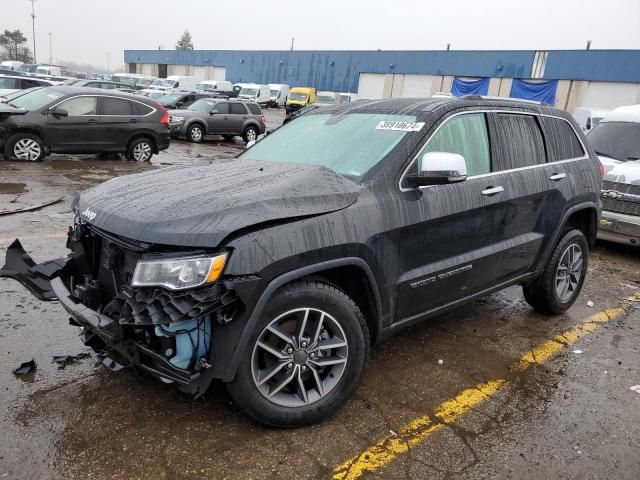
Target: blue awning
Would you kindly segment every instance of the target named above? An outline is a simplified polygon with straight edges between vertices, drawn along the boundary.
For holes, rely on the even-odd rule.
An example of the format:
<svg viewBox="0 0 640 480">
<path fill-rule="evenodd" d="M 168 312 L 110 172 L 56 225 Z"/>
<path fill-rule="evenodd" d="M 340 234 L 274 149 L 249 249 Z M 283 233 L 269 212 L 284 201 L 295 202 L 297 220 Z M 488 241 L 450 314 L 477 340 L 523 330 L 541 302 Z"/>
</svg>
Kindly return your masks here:
<svg viewBox="0 0 640 480">
<path fill-rule="evenodd" d="M 476 95 L 487 95 L 488 92 L 490 79 L 488 78 L 484 78 L 477 80 L 463 80 L 458 77 L 455 77 L 452 84 L 451 92 L 453 96 Z"/>
<path fill-rule="evenodd" d="M 519 79 L 513 79 L 510 95 L 511 98 L 517 98 L 538 101 L 552 106 L 555 104 L 555 100 L 558 81 L 556 80 L 540 82 L 530 82 Z"/>
</svg>

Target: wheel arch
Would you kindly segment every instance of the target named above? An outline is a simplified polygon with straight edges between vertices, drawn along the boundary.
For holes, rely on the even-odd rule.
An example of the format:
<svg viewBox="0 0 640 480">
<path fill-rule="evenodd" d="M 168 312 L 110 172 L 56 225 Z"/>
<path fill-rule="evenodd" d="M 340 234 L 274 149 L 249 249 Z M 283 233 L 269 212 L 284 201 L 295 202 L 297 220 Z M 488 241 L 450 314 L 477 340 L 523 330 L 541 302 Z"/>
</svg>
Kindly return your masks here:
<svg viewBox="0 0 640 480">
<path fill-rule="evenodd" d="M 128 151 L 132 143 L 136 140 L 143 138 L 148 138 L 151 142 L 154 154 L 158 154 L 159 152 L 157 138 L 153 133 L 145 131 L 140 132 L 136 132 L 130 136 L 127 142 L 126 147 L 126 151 Z"/>
<path fill-rule="evenodd" d="M 359 257 L 346 257 L 346 258 L 331 260 L 303 267 L 281 275 L 272 280 L 263 291 L 245 324 L 237 341 L 237 346 L 228 362 L 221 379 L 228 382 L 234 377 L 258 320 L 270 298 L 282 287 L 297 280 L 308 277 L 320 278 L 343 289 L 344 281 L 339 279 L 340 274 L 348 273 L 355 276 L 349 278 L 359 278 L 360 286 L 364 285 L 368 292 L 359 294 L 360 300 L 365 302 L 364 308 L 350 292 L 344 292 L 350 295 L 362 310 L 370 330 L 371 339 L 375 337 L 380 328 L 382 317 L 382 310 L 380 294 L 373 272 L 367 263 Z M 334 281 L 338 277 L 338 282 Z M 375 318 L 370 317 L 375 314 Z"/>
</svg>

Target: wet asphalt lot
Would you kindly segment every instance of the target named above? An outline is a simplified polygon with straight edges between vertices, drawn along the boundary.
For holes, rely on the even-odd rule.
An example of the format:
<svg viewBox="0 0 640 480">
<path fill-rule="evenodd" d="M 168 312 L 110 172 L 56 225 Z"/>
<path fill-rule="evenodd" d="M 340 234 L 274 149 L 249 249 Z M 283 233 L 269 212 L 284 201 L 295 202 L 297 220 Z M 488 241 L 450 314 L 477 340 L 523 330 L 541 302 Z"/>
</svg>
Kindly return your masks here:
<svg viewBox="0 0 640 480">
<path fill-rule="evenodd" d="M 0 279 L 0 479 L 146 479 L 407 478 L 411 479 L 532 478 L 640 478 L 640 394 L 629 388 L 640 383 L 640 251 L 602 243 L 592 253 L 588 279 L 579 301 L 566 315 L 549 318 L 532 313 L 516 286 L 396 335 L 372 351 L 364 379 L 354 399 L 332 419 L 318 426 L 288 430 L 268 429 L 251 423 L 236 409 L 219 383 L 197 401 L 162 383 L 129 371 L 114 374 L 105 370 L 94 355 L 62 369 L 51 363 L 51 356 L 87 352 L 59 304 L 38 302 L 16 282 Z M 37 261 L 65 255 L 65 229 L 73 219 L 68 207 L 75 193 L 115 176 L 176 164 L 206 162 L 235 155 L 243 148 L 242 141 L 231 144 L 212 137 L 200 146 L 178 141 L 147 165 L 85 157 L 51 157 L 41 164 L 0 162 L 0 212 L 63 199 L 38 211 L 0 216 L 0 256 L 16 236 Z M 39 364 L 36 373 L 23 379 L 12 375 L 12 368 L 32 358 Z M 271 125 L 279 123 L 283 112 L 266 111 Z"/>
</svg>

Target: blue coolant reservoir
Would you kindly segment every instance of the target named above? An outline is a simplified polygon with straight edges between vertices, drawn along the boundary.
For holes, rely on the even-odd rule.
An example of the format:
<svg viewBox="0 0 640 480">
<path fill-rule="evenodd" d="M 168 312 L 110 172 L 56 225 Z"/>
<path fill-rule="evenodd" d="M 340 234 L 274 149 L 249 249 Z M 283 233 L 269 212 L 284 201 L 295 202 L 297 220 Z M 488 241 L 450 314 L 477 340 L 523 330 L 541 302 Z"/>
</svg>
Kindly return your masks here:
<svg viewBox="0 0 640 480">
<path fill-rule="evenodd" d="M 155 335 L 167 337 L 175 335 L 176 349 L 176 353 L 168 362 L 179 368 L 187 368 L 195 354 L 196 358 L 194 364 L 197 371 L 200 367 L 198 359 L 206 355 L 211 342 L 211 320 L 208 315 L 198 319 L 189 320 L 155 327 Z M 166 383 L 172 383 L 168 379 L 163 379 Z"/>
</svg>

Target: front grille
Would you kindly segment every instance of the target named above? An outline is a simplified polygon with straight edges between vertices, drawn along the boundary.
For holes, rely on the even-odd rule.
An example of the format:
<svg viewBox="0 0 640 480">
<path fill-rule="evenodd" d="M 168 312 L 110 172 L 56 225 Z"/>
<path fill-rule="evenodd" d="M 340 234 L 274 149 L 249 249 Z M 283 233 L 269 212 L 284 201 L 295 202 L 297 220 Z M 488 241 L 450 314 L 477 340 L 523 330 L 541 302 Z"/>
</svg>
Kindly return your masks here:
<svg viewBox="0 0 640 480">
<path fill-rule="evenodd" d="M 615 199 L 603 197 L 602 200 L 604 210 L 614 212 L 632 215 L 640 215 L 640 203 L 631 202 L 620 199 Z M 640 195 L 640 185 L 634 185 L 622 183 L 618 183 L 609 181 L 602 181 L 602 190 L 606 191 L 610 190 L 625 194 Z"/>
<path fill-rule="evenodd" d="M 101 236 L 99 262 L 97 272 L 94 273 L 99 281 L 103 302 L 106 303 L 122 291 L 123 287 L 129 284 L 135 270 L 137 259 L 133 253 L 124 249 L 105 238 Z"/>
</svg>

